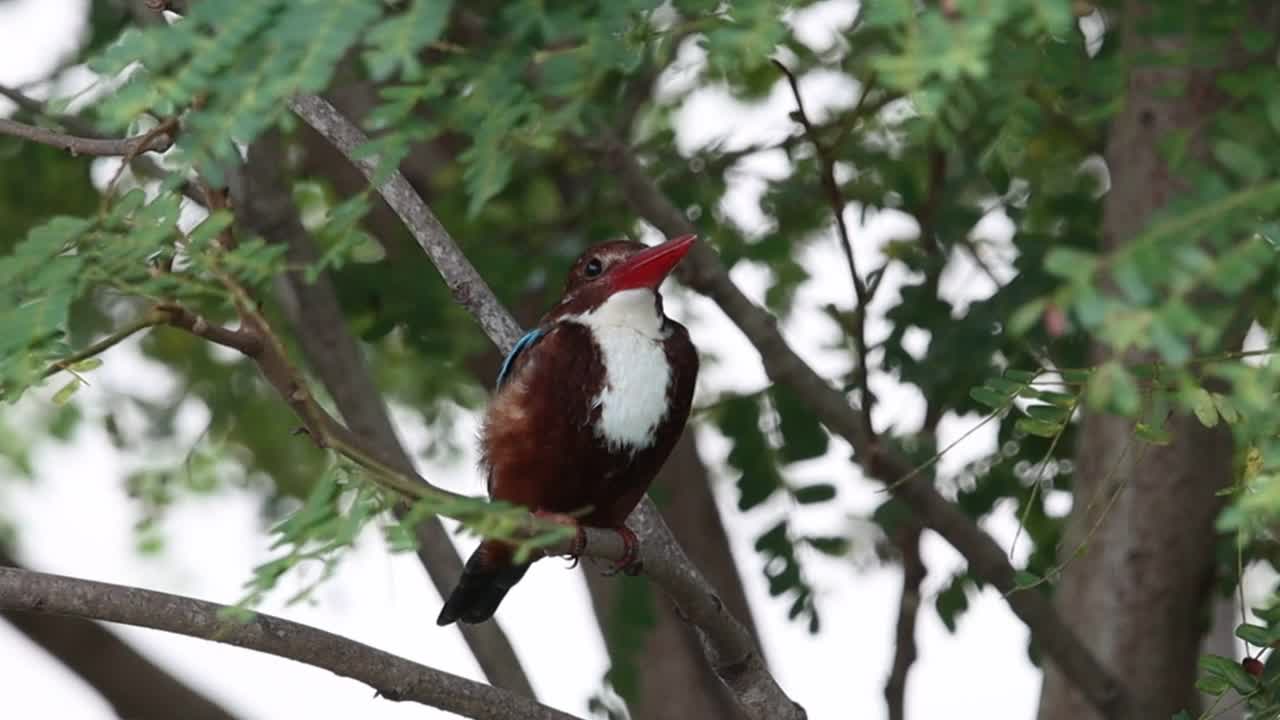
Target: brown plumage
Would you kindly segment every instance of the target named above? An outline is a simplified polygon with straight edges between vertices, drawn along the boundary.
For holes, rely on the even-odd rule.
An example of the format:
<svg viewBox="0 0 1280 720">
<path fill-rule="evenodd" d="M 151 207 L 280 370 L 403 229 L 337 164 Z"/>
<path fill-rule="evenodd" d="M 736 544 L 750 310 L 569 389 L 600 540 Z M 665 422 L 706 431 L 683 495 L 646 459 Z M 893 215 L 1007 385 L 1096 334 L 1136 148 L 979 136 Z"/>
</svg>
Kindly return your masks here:
<svg viewBox="0 0 1280 720">
<path fill-rule="evenodd" d="M 679 438 L 689 413 L 698 369 L 698 356 L 685 327 L 665 317 L 656 287 L 684 253 L 684 246 L 659 276 L 654 268 L 633 269 L 639 253 L 652 250 L 638 243 L 616 241 L 595 246 L 582 255 L 571 268 L 562 299 L 539 323 L 540 336 L 528 347 L 516 350 L 486 413 L 481 432 L 482 468 L 487 473 L 490 497 L 546 513 L 580 514 L 583 526 L 619 529 L 638 503 Z M 498 540 L 485 540 L 469 560 L 460 583 L 443 608 L 438 622 L 479 622 L 490 618 L 509 589 L 522 578 L 528 566 L 512 564 L 513 547 Z M 670 369 L 665 389 L 609 375 L 605 351 L 596 333 L 619 334 L 642 351 L 651 342 Z M 602 423 L 606 387 L 613 393 L 607 402 L 632 404 L 621 410 L 662 408 L 642 441 L 627 445 L 607 436 L 608 423 Z M 624 289 L 626 308 L 603 319 L 591 314 Z M 623 322 L 635 316 L 648 332 L 633 330 Z"/>
</svg>

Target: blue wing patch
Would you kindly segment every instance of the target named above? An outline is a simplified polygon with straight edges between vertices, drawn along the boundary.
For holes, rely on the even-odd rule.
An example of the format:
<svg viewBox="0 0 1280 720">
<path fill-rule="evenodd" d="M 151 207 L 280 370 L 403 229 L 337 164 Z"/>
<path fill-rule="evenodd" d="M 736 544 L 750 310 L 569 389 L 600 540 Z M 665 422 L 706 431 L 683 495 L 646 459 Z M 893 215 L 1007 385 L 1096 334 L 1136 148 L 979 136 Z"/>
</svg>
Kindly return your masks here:
<svg viewBox="0 0 1280 720">
<path fill-rule="evenodd" d="M 533 346 L 536 342 L 546 334 L 544 330 L 535 328 L 520 338 L 504 360 L 499 372 L 497 379 L 496 386 L 500 388 L 506 379 L 517 356 L 526 349 Z"/>
</svg>

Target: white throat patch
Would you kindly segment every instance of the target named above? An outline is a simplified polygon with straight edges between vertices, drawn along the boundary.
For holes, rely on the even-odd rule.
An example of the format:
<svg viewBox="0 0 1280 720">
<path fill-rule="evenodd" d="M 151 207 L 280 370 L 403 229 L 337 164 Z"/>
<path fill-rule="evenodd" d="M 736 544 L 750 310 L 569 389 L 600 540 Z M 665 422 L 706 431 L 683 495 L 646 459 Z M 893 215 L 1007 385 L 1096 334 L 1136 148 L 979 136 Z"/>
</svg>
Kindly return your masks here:
<svg viewBox="0 0 1280 720">
<path fill-rule="evenodd" d="M 609 448 L 637 450 L 653 446 L 656 429 L 668 412 L 668 390 L 672 373 L 663 346 L 662 318 L 656 310 L 654 292 L 647 289 L 634 289 L 618 292 L 592 311 L 565 319 L 588 326 L 602 354 L 605 376 L 603 389 L 592 401 L 592 407 L 601 406 L 601 415 L 594 428 L 597 435 L 604 439 Z"/>
</svg>

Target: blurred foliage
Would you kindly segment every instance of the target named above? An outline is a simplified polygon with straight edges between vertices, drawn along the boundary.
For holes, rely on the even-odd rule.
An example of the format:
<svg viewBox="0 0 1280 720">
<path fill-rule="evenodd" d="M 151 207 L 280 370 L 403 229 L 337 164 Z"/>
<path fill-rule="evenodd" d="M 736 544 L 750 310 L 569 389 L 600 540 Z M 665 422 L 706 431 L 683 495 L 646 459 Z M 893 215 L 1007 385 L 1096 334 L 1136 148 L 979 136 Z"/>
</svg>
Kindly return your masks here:
<svg viewBox="0 0 1280 720">
<path fill-rule="evenodd" d="M 1137 442 L 1167 443 L 1166 420 L 1176 410 L 1231 427 L 1241 454 L 1223 516 L 1222 590 L 1230 591 L 1241 561 L 1277 558 L 1273 528 L 1280 513 L 1280 373 L 1267 356 L 1249 357 L 1224 341 L 1254 323 L 1269 344 L 1277 333 L 1280 143 L 1274 37 L 1249 29 L 1248 2 L 1159 3 L 1139 33 L 1190 33 L 1189 50 L 1127 56 L 1103 15 L 1116 4 L 1028 0 L 883 1 L 840 16 L 841 1 L 788 3 L 627 0 L 588 3 L 199 0 L 185 19 L 140 29 L 95 4 L 91 31 L 77 60 L 123 84 L 82 111 L 103 130 L 135 132 L 180 113 L 183 131 L 164 161 L 176 179 L 193 171 L 217 185 L 242 144 L 273 125 L 294 130 L 285 102 L 293 93 L 356 88 L 368 99 L 364 121 L 381 159 L 428 167 L 414 182 L 502 298 L 527 322 L 557 294 L 565 263 L 589 242 L 642 230 L 594 146 L 604 131 L 626 139 L 666 193 L 731 265 L 767 269 L 766 304 L 786 319 L 810 274 L 799 261 L 808 248 L 837 242 L 814 142 L 835 158 L 839 194 L 866 218 L 891 210 L 912 216 L 920 233 L 888 243 L 864 276 L 906 278 L 886 304 L 887 335 L 871 339 L 870 363 L 927 400 L 924 425 L 887 427 L 883 441 L 901 449 L 977 520 L 1012 506 L 1032 550 L 1019 584 L 1046 593 L 1077 549 L 1060 547 L 1063 523 L 1044 506 L 1049 491 L 1069 491 L 1080 410 L 1132 417 Z M 227 296 L 212 274 L 225 271 L 259 291 L 275 319 L 268 283 L 285 267 L 281 249 L 248 238 L 228 252 L 209 242 L 231 219 L 217 212 L 195 227 L 180 221 L 177 183 L 100 197 L 90 186 L 84 160 L 2 139 L 0 153 L 26 170 L 0 180 L 0 383 L 6 400 L 16 400 L 51 362 L 140 316 L 150 299 L 181 299 L 217 321 L 232 317 Z M 452 403 L 477 406 L 489 379 L 475 375 L 492 352 L 425 261 L 401 236 L 373 231 L 368 194 L 342 195 L 332 178 L 304 178 L 297 190 L 328 270 L 387 396 L 421 414 L 438 438 L 449 434 Z M 176 488 L 247 478 L 273 481 L 271 518 L 293 533 L 310 508 L 327 507 L 320 536 L 295 535 L 297 552 L 323 562 L 350 540 L 344 523 L 373 517 L 364 492 L 290 431 L 296 424 L 245 364 L 175 331 L 155 330 L 141 347 L 179 379 L 179 390 L 150 409 L 147 436 L 113 435 L 135 449 L 173 436 L 176 408 L 193 399 L 209 408 L 213 456 L 185 481 L 175 468 L 143 469 L 129 481 L 148 518 L 174 500 Z M 766 516 L 754 561 L 790 614 L 817 632 L 823 584 L 817 556 L 846 557 L 854 538 L 808 534 L 805 512 L 833 501 L 856 474 L 804 486 L 791 479 L 801 463 L 845 454 L 799 399 L 778 388 L 718 397 L 697 417 L 727 437 L 738 511 Z M 1098 161 L 1131 64 L 1210 64 L 1237 53 L 1216 84 L 1229 99 L 1204 127 L 1174 130 L 1161 140 L 1167 164 L 1186 187 L 1141 234 L 1102 254 L 1102 199 L 1108 180 Z M 827 79 L 844 99 L 806 98 L 817 128 L 813 138 L 796 128 L 757 147 L 722 140 L 680 153 L 672 122 L 691 94 L 711 88 L 747 104 L 790 93 L 770 60 L 777 57 L 802 79 Z M 994 424 L 995 449 L 956 472 L 938 477 L 935 430 L 944 416 Z M 639 592 L 608 633 L 614 664 L 608 683 L 626 698 L 636 688 L 633 659 L 652 614 Z M 962 618 L 975 580 L 962 570 L 932 600 L 948 629 Z M 761 226 L 730 215 L 727 192 L 747 174 L 760 181 Z M 971 302 L 942 291 L 945 278 L 979 272 L 995 289 Z M 846 17 L 822 43 L 801 40 L 799 18 L 811 12 Z M 828 349 L 849 354 L 857 310 L 847 302 L 827 308 L 828 319 L 844 334 Z M 23 468 L 28 444 L 11 425 L 0 424 L 0 451 Z M 1255 692 L 1236 672 L 1207 660 L 1212 689 Z M 991 212 L 1006 215 L 1015 231 L 1009 243 L 974 231 Z M 872 516 L 888 535 L 904 520 L 904 508 L 888 500 Z M 762 158 L 785 159 L 785 172 L 756 177 L 749 163 Z M 857 363 L 832 382 L 859 401 Z M 1089 343 L 1107 344 L 1118 359 L 1096 366 Z M 149 272 L 172 257 L 179 274 Z M 306 144 L 295 132 L 290 170 Z M 275 564 L 254 577 L 277 577 Z"/>
</svg>

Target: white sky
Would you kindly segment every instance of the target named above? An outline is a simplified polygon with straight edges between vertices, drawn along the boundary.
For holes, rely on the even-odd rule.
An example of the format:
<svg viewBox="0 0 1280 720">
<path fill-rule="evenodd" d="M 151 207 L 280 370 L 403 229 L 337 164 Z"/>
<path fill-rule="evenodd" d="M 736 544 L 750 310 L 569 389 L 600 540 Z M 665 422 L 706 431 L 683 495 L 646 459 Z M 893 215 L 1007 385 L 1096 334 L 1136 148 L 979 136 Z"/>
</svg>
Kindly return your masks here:
<svg viewBox="0 0 1280 720">
<path fill-rule="evenodd" d="M 0 512 L 20 521 L 22 559 L 37 569 L 234 603 L 252 566 L 266 558 L 269 541 L 259 530 L 257 497 L 231 489 L 180 504 L 167 515 L 165 553 L 145 559 L 134 552 L 132 525 L 139 513 L 125 496 L 123 478 L 139 459 L 119 455 L 95 422 L 87 422 L 69 445 L 43 443 L 35 454 L 38 482 L 28 484 L 0 476 Z M 864 567 L 853 562 L 807 557 L 805 568 L 818 593 L 824 628 L 818 637 L 786 619 L 787 599 L 770 599 L 752 544 L 756 535 L 786 512 L 800 528 L 840 532 L 884 498 L 849 465 L 847 445 L 835 440 L 827 457 L 788 469 L 795 479 L 834 481 L 841 490 L 836 503 L 797 511 L 777 501 L 744 515 L 736 510 L 732 478 L 724 469 L 728 444 L 710 429 L 699 429 L 700 450 L 717 477 L 717 491 L 767 655 L 781 684 L 815 718 L 884 718 L 883 685 L 892 657 L 900 574 L 895 568 Z M 926 534 L 922 551 L 930 569 L 917 633 L 920 655 L 908 684 L 908 717 L 1032 718 L 1040 680 L 1025 654 L 1027 633 L 993 590 L 975 596 L 955 635 L 947 633 L 931 606 L 933 596 L 962 562 L 937 536 Z M 480 678 L 455 629 L 435 627 L 440 600 L 412 556 L 390 556 L 371 531 L 309 606 L 281 608 L 282 591 L 262 609 L 323 628 L 441 669 Z M 362 684 L 286 660 L 154 631 L 113 627 L 152 658 L 245 719 L 453 717 L 421 706 L 380 701 Z M 606 662 L 581 578 L 555 560 L 538 563 L 498 612 L 543 702 L 586 717 L 586 700 L 597 688 Z M 0 622 L 0 713 L 7 717 L 110 718 L 110 710 L 89 687 Z M 83 0 L 13 0 L 0 3 L 0 81 L 13 86 L 42 76 L 73 46 L 86 14 Z M 740 108 L 722 92 L 709 90 L 693 96 L 678 117 L 680 144 L 686 149 L 726 135 L 735 143 L 779 138 L 790 130 L 791 94 L 776 91 L 762 108 Z M 822 374 L 842 371 L 849 359 L 822 350 L 837 330 L 817 309 L 826 302 L 849 307 L 851 290 L 833 239 L 803 257 L 815 279 L 800 292 L 798 313 L 783 326 L 789 340 Z M 702 400 L 726 389 L 755 389 L 765 381 L 755 352 L 710 302 L 680 290 L 671 306 L 690 324 L 696 343 L 722 358 L 699 378 Z M 127 343 L 111 351 L 75 400 L 91 418 L 102 416 L 106 388 L 145 395 L 162 392 L 173 380 Z M 860 268 L 876 267 L 884 241 L 915 232 L 912 220 L 886 212 L 853 232 Z M 879 426 L 918 427 L 924 409 L 919 394 L 877 376 Z M 738 218 L 758 218 L 759 177 L 785 169 L 780 156 L 754 159 L 730 194 L 729 209 Z M 853 5 L 837 0 L 797 17 L 807 41 L 829 43 L 831 23 L 848 22 Z M 844 79 L 829 75 L 807 79 L 801 86 L 812 112 L 854 96 Z M 954 297 L 983 297 L 993 288 L 974 267 L 957 264 L 945 275 L 944 290 Z M 470 455 L 457 464 L 419 468 L 442 484 L 476 493 L 481 486 Z M 943 469 L 954 469 L 991 447 L 993 436 L 984 430 L 944 460 Z M 762 296 L 764 270 L 741 266 L 734 277 L 753 298 Z M 401 431 L 416 451 L 426 446 L 425 430 L 408 413 L 398 412 Z M 988 527 L 1007 548 L 1015 526 L 1006 505 Z M 967 430 L 978 418 L 948 418 L 941 424 L 941 446 Z M 206 421 L 204 407 L 191 407 L 179 423 L 191 439 Z M 881 311 L 895 300 L 901 277 L 889 277 L 875 305 Z M 25 399 L 18 413 L 43 412 L 53 388 Z M 1007 238 L 1007 221 L 993 217 L 983 229 Z M 473 427 L 463 423 L 458 438 L 474 438 Z M 886 332 L 878 319 L 871 335 Z"/>
</svg>

